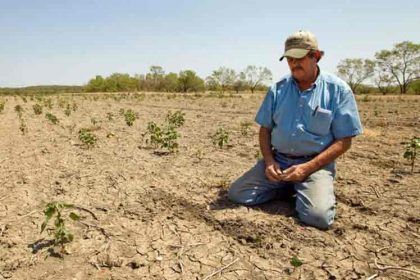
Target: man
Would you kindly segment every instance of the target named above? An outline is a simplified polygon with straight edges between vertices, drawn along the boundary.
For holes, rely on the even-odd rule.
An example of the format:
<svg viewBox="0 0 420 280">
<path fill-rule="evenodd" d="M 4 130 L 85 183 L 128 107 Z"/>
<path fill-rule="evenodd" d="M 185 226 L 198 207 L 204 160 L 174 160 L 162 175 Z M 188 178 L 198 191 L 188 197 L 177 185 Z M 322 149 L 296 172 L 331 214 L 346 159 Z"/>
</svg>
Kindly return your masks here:
<svg viewBox="0 0 420 280">
<path fill-rule="evenodd" d="M 282 79 L 270 88 L 254 120 L 260 125 L 259 136 L 260 147 L 263 157 L 253 168 L 244 174 L 231 185 L 228 196 L 233 201 L 247 205 L 256 205 L 273 199 L 288 187 L 293 186 L 296 193 L 296 210 L 301 221 L 309 225 L 322 229 L 328 229 L 333 222 L 335 214 L 335 199 L 333 187 L 333 182 L 335 175 L 335 159 L 347 151 L 351 145 L 352 137 L 362 133 L 362 129 L 355 100 L 351 89 L 345 82 L 333 75 L 320 71 L 317 64 L 324 54 L 318 47 L 317 41 L 314 35 L 307 31 L 299 31 L 290 36 L 285 43 L 285 51 L 280 60 L 286 57 L 291 74 Z"/>
</svg>

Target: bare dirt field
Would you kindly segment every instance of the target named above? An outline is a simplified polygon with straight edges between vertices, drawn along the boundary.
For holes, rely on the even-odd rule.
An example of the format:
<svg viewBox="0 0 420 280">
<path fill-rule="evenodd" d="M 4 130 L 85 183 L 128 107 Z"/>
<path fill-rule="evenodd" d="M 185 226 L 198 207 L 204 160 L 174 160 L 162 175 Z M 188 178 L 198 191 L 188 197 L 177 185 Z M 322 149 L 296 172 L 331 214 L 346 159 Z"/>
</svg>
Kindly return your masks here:
<svg viewBox="0 0 420 280">
<path fill-rule="evenodd" d="M 227 200 L 226 192 L 230 183 L 255 164 L 258 156 L 257 125 L 240 125 L 252 121 L 264 95 L 250 95 L 225 97 L 165 94 L 70 94 L 61 96 L 27 97 L 26 102 L 21 97 L 9 96 L 0 97 L 5 103 L 0 120 L 0 279 L 420 279 L 420 162 L 410 174 L 410 166 L 402 156 L 404 149 L 402 142 L 420 134 L 420 96 L 389 97 L 373 96 L 357 98 L 365 133 L 354 139 L 352 149 L 338 160 L 338 174 L 336 179 L 337 215 L 335 225 L 326 232 L 302 225 L 294 215 L 293 200 L 278 200 L 256 207 L 235 205 Z M 61 255 L 59 246 L 51 245 L 53 223 L 49 223 L 45 231 L 40 233 L 46 204 L 53 201 L 71 203 L 78 207 L 75 211 L 83 218 L 79 221 L 66 220 L 66 225 L 74 235 L 74 240 L 66 245 L 66 253 Z M 179 152 L 174 154 L 150 147 L 143 136 L 150 121 L 163 123 L 168 112 L 185 112 L 185 124 L 179 128 Z M 221 149 L 213 143 L 211 137 L 219 127 L 224 127 L 229 134 L 229 143 Z M 97 143 L 89 149 L 79 139 L 80 128 L 89 128 L 97 137 Z M 121 111 L 131 109 L 139 116 L 131 127 L 126 124 Z M 59 123 L 54 124 L 44 116 L 49 112 L 57 116 Z M 43 106 L 42 114 L 36 115 L 32 106 L 38 103 Z M 22 107 L 21 118 L 16 111 L 16 104 Z M 65 113 L 68 103 L 72 111 Z"/>
</svg>

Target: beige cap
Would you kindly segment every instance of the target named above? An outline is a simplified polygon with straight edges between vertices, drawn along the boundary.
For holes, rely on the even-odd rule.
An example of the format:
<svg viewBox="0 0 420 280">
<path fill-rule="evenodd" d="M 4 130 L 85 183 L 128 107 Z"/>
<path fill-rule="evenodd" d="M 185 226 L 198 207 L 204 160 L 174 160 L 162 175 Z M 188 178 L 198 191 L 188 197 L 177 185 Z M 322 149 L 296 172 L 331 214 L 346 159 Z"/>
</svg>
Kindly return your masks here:
<svg viewBox="0 0 420 280">
<path fill-rule="evenodd" d="M 312 50 L 319 50 L 318 45 L 317 39 L 312 33 L 308 31 L 303 31 L 301 30 L 288 37 L 285 43 L 285 51 L 283 55 L 280 59 L 280 61 L 285 57 L 302 58 L 308 54 Z M 325 54 L 321 50 L 321 55 Z"/>
</svg>

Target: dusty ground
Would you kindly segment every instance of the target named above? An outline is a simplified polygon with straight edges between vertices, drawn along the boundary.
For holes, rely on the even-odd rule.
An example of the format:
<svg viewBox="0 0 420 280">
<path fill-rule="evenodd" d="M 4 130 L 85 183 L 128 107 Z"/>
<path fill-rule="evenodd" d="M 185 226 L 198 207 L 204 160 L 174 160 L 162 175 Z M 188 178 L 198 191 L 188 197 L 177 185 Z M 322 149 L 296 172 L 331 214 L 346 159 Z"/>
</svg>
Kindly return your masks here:
<svg viewBox="0 0 420 280">
<path fill-rule="evenodd" d="M 110 95 L 81 95 L 43 97 L 40 101 L 28 99 L 26 104 L 20 97 L 0 97 L 6 103 L 0 119 L 0 279 L 375 279 L 420 279 L 420 204 L 419 200 L 420 164 L 411 175 L 410 167 L 402 155 L 404 149 L 400 143 L 420 133 L 420 97 L 370 97 L 357 99 L 366 133 L 355 140 L 351 151 L 338 160 L 338 174 L 336 186 L 339 213 L 332 230 L 322 231 L 300 224 L 293 215 L 293 201 L 274 201 L 259 207 L 250 208 L 232 204 L 226 198 L 226 190 L 229 184 L 254 164 L 258 155 L 257 126 L 253 124 L 247 136 L 241 135 L 241 122 L 251 122 L 263 96 L 233 97 L 228 98 L 164 95 L 124 95 L 116 100 Z M 60 258 L 58 247 L 47 246 L 53 225 L 49 224 L 46 232 L 39 234 L 46 202 L 61 201 L 74 204 L 92 212 L 77 210 L 83 218 L 80 222 L 67 222 L 76 238 L 65 247 L 69 253 Z M 163 122 L 168 110 L 183 110 L 187 122 L 180 128 L 179 153 L 173 154 L 157 153 L 141 139 L 149 121 Z M 78 137 L 79 128 L 92 128 L 99 139 L 95 147 L 88 149 L 83 146 Z M 230 144 L 222 149 L 214 146 L 210 137 L 221 125 L 230 132 Z M 120 109 L 133 109 L 139 116 L 132 127 L 126 125 Z M 47 98 L 52 98 L 53 109 L 44 108 L 42 115 L 35 115 L 32 106 L 36 103 L 44 104 Z M 22 117 L 27 129 L 24 135 L 20 130 L 20 121 L 14 107 L 19 104 L 23 107 Z M 77 109 L 68 117 L 64 113 L 66 103 L 77 103 Z M 45 118 L 45 112 L 52 112 L 61 121 L 56 126 Z M 294 256 L 303 262 L 296 268 L 290 263 Z M 113 113 L 113 119 L 109 121 L 107 113 Z"/>
</svg>

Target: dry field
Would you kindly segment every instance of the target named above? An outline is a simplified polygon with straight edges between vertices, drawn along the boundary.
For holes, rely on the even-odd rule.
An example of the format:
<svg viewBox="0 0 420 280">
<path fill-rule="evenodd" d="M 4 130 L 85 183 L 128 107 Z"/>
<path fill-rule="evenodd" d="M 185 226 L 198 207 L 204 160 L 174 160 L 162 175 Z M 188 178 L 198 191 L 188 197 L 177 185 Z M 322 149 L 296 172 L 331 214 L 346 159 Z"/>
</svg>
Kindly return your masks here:
<svg viewBox="0 0 420 280">
<path fill-rule="evenodd" d="M 246 132 L 246 122 L 252 122 L 263 95 L 225 97 L 164 94 L 75 94 L 37 98 L 8 96 L 0 97 L 6 103 L 0 117 L 0 279 L 420 279 L 420 162 L 410 174 L 410 166 L 402 156 L 404 148 L 400 143 L 420 134 L 420 96 L 394 97 L 371 96 L 358 98 L 358 105 L 366 133 L 354 140 L 352 149 L 338 161 L 338 175 L 336 179 L 337 217 L 333 228 L 325 232 L 303 225 L 294 217 L 293 200 L 275 201 L 256 207 L 246 207 L 233 204 L 226 199 L 226 191 L 230 183 L 253 165 L 258 157 L 257 126 L 253 123 Z M 60 248 L 51 244 L 52 222 L 41 235 L 45 204 L 53 201 L 71 203 L 79 207 L 80 221 L 68 221 L 67 226 L 74 235 L 74 240 L 66 245 L 67 254 L 60 255 Z M 185 124 L 179 128 L 179 152 L 172 155 L 151 147 L 142 136 L 151 120 L 162 124 L 168 111 L 182 110 L 185 114 Z M 222 149 L 213 144 L 211 137 L 220 126 L 228 130 L 230 141 Z M 80 128 L 90 128 L 98 139 L 94 147 L 88 148 L 78 139 Z M 132 109 L 138 116 L 132 127 L 126 124 L 121 110 Z M 35 103 L 43 104 L 43 113 L 37 116 L 32 108 Z M 53 124 L 44 115 L 49 112 L 58 117 L 59 123 Z M 16 104 L 22 106 L 21 119 L 16 111 Z M 71 109 L 69 117 L 65 113 L 68 103 Z M 296 258 L 303 262 L 300 266 L 295 262 Z"/>
</svg>

